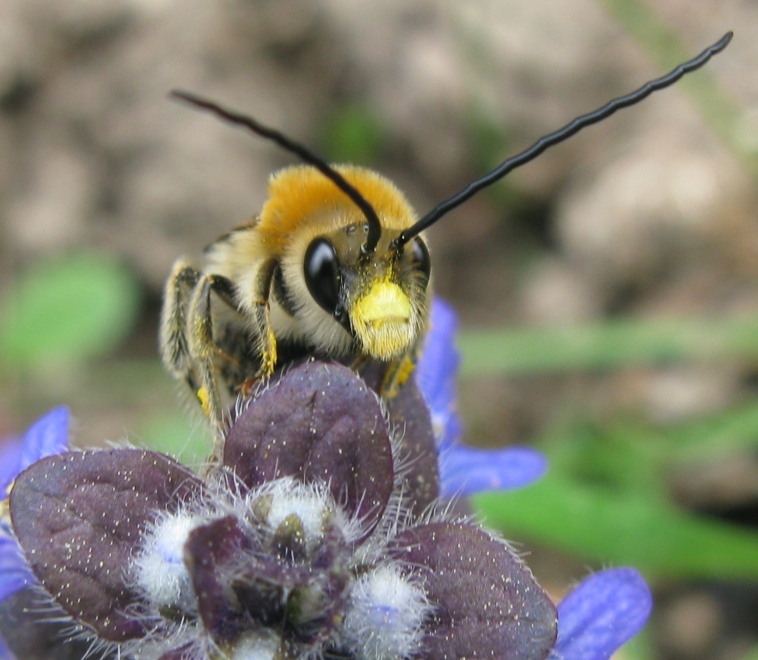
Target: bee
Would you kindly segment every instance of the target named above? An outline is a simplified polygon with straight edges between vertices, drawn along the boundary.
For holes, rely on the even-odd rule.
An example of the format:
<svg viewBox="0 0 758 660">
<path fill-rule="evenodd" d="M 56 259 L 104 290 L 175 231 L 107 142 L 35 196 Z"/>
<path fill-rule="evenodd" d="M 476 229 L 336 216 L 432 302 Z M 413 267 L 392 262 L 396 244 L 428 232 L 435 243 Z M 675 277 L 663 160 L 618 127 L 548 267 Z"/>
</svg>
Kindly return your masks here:
<svg viewBox="0 0 758 660">
<path fill-rule="evenodd" d="M 256 217 L 222 236 L 206 250 L 206 264 L 199 270 L 183 258 L 176 262 L 165 287 L 160 333 L 160 351 L 167 371 L 186 383 L 216 430 L 223 423 L 224 402 L 271 375 L 278 366 L 304 354 L 339 359 L 355 366 L 369 359 L 387 364 L 380 394 L 390 398 L 412 370 L 427 322 L 430 297 L 431 260 L 423 232 L 452 209 L 576 132 L 646 98 L 651 93 L 669 86 L 725 48 L 731 39 L 731 31 L 699 55 L 662 76 L 543 137 L 526 150 L 510 158 L 419 218 L 402 192 L 386 178 L 374 171 L 350 165 L 331 165 L 299 143 L 253 119 L 188 92 L 172 91 L 172 97 L 270 140 L 299 157 L 304 163 L 286 168 L 271 176 L 267 200 Z"/>
<path fill-rule="evenodd" d="M 163 360 L 175 375 L 185 378 L 212 420 L 219 420 L 218 400 L 259 378 L 270 376 L 276 366 L 305 354 L 343 359 L 353 363 L 364 356 L 397 365 L 392 375 L 385 376 L 386 390 L 404 365 L 412 365 L 412 352 L 426 324 L 429 298 L 430 256 L 423 238 L 415 235 L 406 245 L 399 242 L 400 233 L 414 225 L 418 217 L 401 190 L 375 171 L 352 166 L 333 166 L 333 171 L 358 191 L 376 211 L 369 219 L 336 185 L 311 165 L 300 165 L 283 169 L 270 178 L 268 199 L 255 219 L 230 231 L 206 249 L 207 263 L 201 272 L 182 259 L 176 263 L 167 284 L 161 334 Z M 229 391 L 220 393 L 218 380 Z"/>
</svg>

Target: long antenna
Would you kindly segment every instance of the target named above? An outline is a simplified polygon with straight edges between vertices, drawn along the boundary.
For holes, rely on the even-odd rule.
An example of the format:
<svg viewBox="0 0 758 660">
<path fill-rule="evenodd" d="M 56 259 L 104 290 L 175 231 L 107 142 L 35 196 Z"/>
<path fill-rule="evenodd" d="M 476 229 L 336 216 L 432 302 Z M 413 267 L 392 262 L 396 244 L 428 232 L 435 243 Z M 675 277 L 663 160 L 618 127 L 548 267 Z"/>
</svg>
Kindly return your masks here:
<svg viewBox="0 0 758 660">
<path fill-rule="evenodd" d="M 610 116 L 620 109 L 636 104 L 654 92 L 665 88 L 673 84 L 686 74 L 703 66 L 711 57 L 724 49 L 732 39 L 733 32 L 729 31 L 718 41 L 706 49 L 698 56 L 678 66 L 666 75 L 648 82 L 635 91 L 612 100 L 597 110 L 577 117 L 565 126 L 541 138 L 526 150 L 506 160 L 495 169 L 472 182 L 459 192 L 440 203 L 410 228 L 403 231 L 393 243 L 394 249 L 399 249 L 412 238 L 433 224 L 451 210 L 462 204 L 475 194 L 499 180 L 515 169 L 533 160 L 548 148 L 565 140 L 581 130 Z"/>
<path fill-rule="evenodd" d="M 184 102 L 196 108 L 208 111 L 233 125 L 244 127 L 258 135 L 274 142 L 284 149 L 297 155 L 303 161 L 315 167 L 349 197 L 363 213 L 367 220 L 369 229 L 366 242 L 362 247 L 363 254 L 374 253 L 381 236 L 381 224 L 373 207 L 361 194 L 357 189 L 323 159 L 312 152 L 304 146 L 276 130 L 263 125 L 253 118 L 225 108 L 210 100 L 186 91 L 174 90 L 170 92 L 170 97 Z"/>
</svg>

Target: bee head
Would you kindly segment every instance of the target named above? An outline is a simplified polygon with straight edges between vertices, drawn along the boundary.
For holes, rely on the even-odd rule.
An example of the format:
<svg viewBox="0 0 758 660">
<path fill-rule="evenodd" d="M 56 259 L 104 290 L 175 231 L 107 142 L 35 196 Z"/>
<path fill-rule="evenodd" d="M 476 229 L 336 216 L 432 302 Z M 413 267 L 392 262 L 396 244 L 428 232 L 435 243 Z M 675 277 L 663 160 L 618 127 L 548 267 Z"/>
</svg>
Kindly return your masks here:
<svg viewBox="0 0 758 660">
<path fill-rule="evenodd" d="M 371 227 L 358 208 L 315 169 L 308 166 L 294 166 L 277 172 L 271 179 L 268 199 L 261 212 L 258 228 L 263 241 L 281 255 L 283 281 L 296 315 L 310 317 L 305 325 L 318 335 L 311 340 L 317 345 L 329 345 L 326 335 L 334 330 L 326 320 L 335 320 L 354 340 L 360 353 L 382 360 L 388 360 L 403 354 L 413 345 L 425 322 L 430 265 L 429 253 L 423 238 L 417 235 L 403 250 L 394 246 L 398 236 L 417 221 L 416 213 L 400 190 L 386 178 L 371 170 L 345 165 L 332 167 L 372 205 L 381 224 L 381 233 L 375 248 L 368 253 L 365 248 Z"/>
<path fill-rule="evenodd" d="M 403 355 L 415 342 L 426 319 L 427 293 L 430 270 L 429 253 L 422 238 L 415 237 L 412 248 L 399 253 L 387 250 L 381 244 L 370 256 L 354 258 L 355 252 L 361 249 L 354 237 L 366 226 L 350 224 L 343 229 L 312 240 L 305 253 L 303 267 L 304 280 L 311 298 L 325 311 L 331 315 L 353 336 L 361 353 L 380 360 L 388 360 Z"/>
</svg>

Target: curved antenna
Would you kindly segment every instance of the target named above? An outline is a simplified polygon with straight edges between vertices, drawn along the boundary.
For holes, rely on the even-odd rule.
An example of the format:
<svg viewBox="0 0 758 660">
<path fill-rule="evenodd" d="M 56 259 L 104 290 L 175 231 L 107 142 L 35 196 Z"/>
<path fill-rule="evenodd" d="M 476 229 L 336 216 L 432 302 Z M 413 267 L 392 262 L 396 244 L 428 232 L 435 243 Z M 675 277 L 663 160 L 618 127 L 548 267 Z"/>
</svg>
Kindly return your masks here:
<svg viewBox="0 0 758 660">
<path fill-rule="evenodd" d="M 210 100 L 182 90 L 172 90 L 169 96 L 192 106 L 212 113 L 230 124 L 246 128 L 257 135 L 273 141 L 282 148 L 295 154 L 303 161 L 313 166 L 329 179 L 354 202 L 367 219 L 369 229 L 366 241 L 361 248 L 364 254 L 374 253 L 381 236 L 381 224 L 373 207 L 354 186 L 324 160 L 299 143 L 276 130 L 263 125 L 253 118 L 225 108 Z"/>
<path fill-rule="evenodd" d="M 398 250 L 412 238 L 433 224 L 451 210 L 462 204 L 479 191 L 499 180 L 515 169 L 533 160 L 548 148 L 567 139 L 586 127 L 596 123 L 612 115 L 618 110 L 635 104 L 644 99 L 655 91 L 663 89 L 673 84 L 686 74 L 703 66 L 711 57 L 724 49 L 732 39 L 733 32 L 729 31 L 718 41 L 706 49 L 698 56 L 678 66 L 666 75 L 648 82 L 637 90 L 612 100 L 595 111 L 579 116 L 563 127 L 541 138 L 526 150 L 506 160 L 495 169 L 472 182 L 456 194 L 440 203 L 410 228 L 403 231 L 393 243 L 393 247 Z"/>
</svg>

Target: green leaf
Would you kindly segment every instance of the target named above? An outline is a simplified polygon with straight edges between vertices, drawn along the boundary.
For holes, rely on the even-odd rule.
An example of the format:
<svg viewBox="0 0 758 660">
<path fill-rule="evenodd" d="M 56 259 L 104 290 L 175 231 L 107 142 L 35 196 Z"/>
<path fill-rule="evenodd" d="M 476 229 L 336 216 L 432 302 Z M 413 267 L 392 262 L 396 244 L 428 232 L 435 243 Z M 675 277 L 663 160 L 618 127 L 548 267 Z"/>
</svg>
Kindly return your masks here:
<svg viewBox="0 0 758 660">
<path fill-rule="evenodd" d="M 644 493 L 632 493 L 585 485 L 554 474 L 550 474 L 540 482 L 526 489 L 510 493 L 485 493 L 473 498 L 474 505 L 484 517 L 487 525 L 503 530 L 507 537 L 526 538 L 555 547 L 593 561 L 600 565 L 632 565 L 651 576 L 734 579 L 758 577 L 758 534 L 684 512 Z"/>
<path fill-rule="evenodd" d="M 548 458 L 551 471 L 578 483 L 589 483 L 606 486 L 617 491 L 632 492 L 643 489 L 647 496 L 665 497 L 667 493 L 666 485 L 663 476 L 672 463 L 666 438 L 654 429 L 614 421 L 610 423 L 576 423 L 553 430 L 535 444 Z"/>
<path fill-rule="evenodd" d="M 125 268 L 104 256 L 91 253 L 83 253 L 42 263 L 22 274 L 11 288 L 9 298 L 3 301 L 0 317 L 0 359 L 7 365 L 19 369 L 44 367 L 48 363 L 74 362 L 109 351 L 130 331 L 136 316 L 138 301 L 138 287 L 134 279 Z"/>
<path fill-rule="evenodd" d="M 758 357 L 758 318 L 746 316 L 714 319 L 692 319 L 614 320 L 586 326 L 550 328 L 532 328 L 513 330 L 470 330 L 462 334 L 459 340 L 463 375 L 542 373 L 615 368 L 635 364 L 655 364 L 687 360 L 703 362 L 708 360 Z"/>
<path fill-rule="evenodd" d="M 751 650 L 746 653 L 748 654 L 744 656 L 740 659 L 742 660 L 758 660 L 758 646 L 754 646 Z"/>
<path fill-rule="evenodd" d="M 331 162 L 352 162 L 366 164 L 377 161 L 386 142 L 385 131 L 379 119 L 370 108 L 357 105 L 347 105 L 334 112 L 326 122 L 323 135 L 324 150 Z"/>
<path fill-rule="evenodd" d="M 680 461 L 698 461 L 722 458 L 740 453 L 758 451 L 758 404 L 750 403 L 679 426 L 667 430 L 665 439 L 672 457 Z"/>
</svg>

